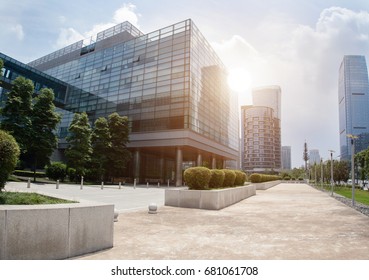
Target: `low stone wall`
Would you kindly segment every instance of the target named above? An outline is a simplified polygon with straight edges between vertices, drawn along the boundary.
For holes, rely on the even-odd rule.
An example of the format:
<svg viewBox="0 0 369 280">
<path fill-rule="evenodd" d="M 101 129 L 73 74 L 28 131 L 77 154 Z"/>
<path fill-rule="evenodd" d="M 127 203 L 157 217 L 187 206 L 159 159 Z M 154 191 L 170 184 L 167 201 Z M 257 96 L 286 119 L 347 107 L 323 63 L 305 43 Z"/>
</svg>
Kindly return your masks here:
<svg viewBox="0 0 369 280">
<path fill-rule="evenodd" d="M 44 259 L 48 260 L 57 259 L 64 259 L 113 247 L 113 231 L 114 205 L 91 203 L 74 203 L 72 204 L 42 205 L 4 205 L 0 206 L 0 259 L 5 259 L 9 260 L 14 259 Z"/>
<path fill-rule="evenodd" d="M 275 181 L 271 181 L 262 183 L 252 183 L 252 185 L 254 185 L 257 191 L 258 190 L 266 190 L 277 185 L 281 183 L 280 179 Z"/>
<path fill-rule="evenodd" d="M 251 185 L 247 186 L 244 186 L 232 188 L 215 190 L 199 190 L 177 189 L 165 189 L 165 205 L 169 206 L 213 210 L 217 210 L 222 209 L 236 203 L 240 201 L 256 194 L 255 186 Z"/>
</svg>

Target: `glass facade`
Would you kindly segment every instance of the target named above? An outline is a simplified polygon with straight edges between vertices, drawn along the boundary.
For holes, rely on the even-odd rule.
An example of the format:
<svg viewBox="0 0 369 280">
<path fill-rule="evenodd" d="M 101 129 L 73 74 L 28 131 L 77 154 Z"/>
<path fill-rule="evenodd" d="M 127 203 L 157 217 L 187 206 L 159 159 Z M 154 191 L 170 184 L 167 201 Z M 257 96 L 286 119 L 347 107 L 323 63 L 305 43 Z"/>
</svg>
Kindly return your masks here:
<svg viewBox="0 0 369 280">
<path fill-rule="evenodd" d="M 281 152 L 282 158 L 282 170 L 290 170 L 292 169 L 291 160 L 291 146 L 282 146 Z"/>
<path fill-rule="evenodd" d="M 357 145 L 355 145 L 355 153 L 367 148 L 369 143 L 368 139 L 369 131 L 369 88 L 367 67 L 365 57 L 357 55 L 348 55 L 344 57 L 339 70 L 339 84 L 338 88 L 339 102 L 339 121 L 340 141 L 341 159 L 346 160 L 351 160 L 351 143 L 347 135 L 350 134 L 358 136 Z"/>
<path fill-rule="evenodd" d="M 150 181 L 172 181 L 177 185 L 181 184 L 183 167 L 197 165 L 218 166 L 229 160 L 237 161 L 238 149 L 238 123 L 237 98 L 229 89 L 226 81 L 227 71 L 216 54 L 191 20 L 187 20 L 144 35 L 128 21 L 99 33 L 94 40 L 87 42 L 81 41 L 29 63 L 33 67 L 68 84 L 70 88 L 65 97 L 63 119 L 59 129 L 60 149 L 65 148 L 64 138 L 74 112 L 87 112 L 92 123 L 99 117 L 105 117 L 114 112 L 128 116 L 131 124 L 130 147 L 133 154 L 133 159 L 127 172 L 127 177 L 136 179 L 143 182 Z"/>
</svg>

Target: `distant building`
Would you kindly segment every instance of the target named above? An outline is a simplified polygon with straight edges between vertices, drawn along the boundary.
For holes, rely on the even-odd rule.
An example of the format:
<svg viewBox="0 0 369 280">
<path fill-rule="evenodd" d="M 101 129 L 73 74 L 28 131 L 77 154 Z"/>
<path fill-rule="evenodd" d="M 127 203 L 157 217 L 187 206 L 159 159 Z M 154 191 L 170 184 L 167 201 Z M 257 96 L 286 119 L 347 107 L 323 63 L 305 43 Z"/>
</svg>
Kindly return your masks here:
<svg viewBox="0 0 369 280">
<path fill-rule="evenodd" d="M 243 170 L 250 172 L 261 172 L 281 169 L 281 130 L 280 126 L 281 120 L 281 90 L 279 86 L 271 86 L 253 89 L 252 95 L 253 97 L 253 106 L 241 106 L 241 131 L 242 135 L 241 146 L 241 151 L 242 155 L 241 160 Z"/>
<path fill-rule="evenodd" d="M 290 170 L 292 169 L 291 162 L 291 146 L 282 146 L 281 150 L 282 164 L 282 170 Z"/>
<path fill-rule="evenodd" d="M 339 69 L 339 84 L 338 88 L 339 102 L 339 119 L 340 145 L 341 159 L 346 160 L 351 160 L 351 143 L 347 135 L 351 134 L 359 137 L 355 147 L 355 152 L 358 152 L 368 147 L 369 143 L 369 89 L 368 74 L 365 56 L 357 55 L 345 55 Z"/>
<path fill-rule="evenodd" d="M 317 149 L 311 149 L 313 150 L 309 150 L 309 165 L 311 166 L 315 164 L 319 164 L 321 159 L 319 152 L 319 150 Z"/>
</svg>

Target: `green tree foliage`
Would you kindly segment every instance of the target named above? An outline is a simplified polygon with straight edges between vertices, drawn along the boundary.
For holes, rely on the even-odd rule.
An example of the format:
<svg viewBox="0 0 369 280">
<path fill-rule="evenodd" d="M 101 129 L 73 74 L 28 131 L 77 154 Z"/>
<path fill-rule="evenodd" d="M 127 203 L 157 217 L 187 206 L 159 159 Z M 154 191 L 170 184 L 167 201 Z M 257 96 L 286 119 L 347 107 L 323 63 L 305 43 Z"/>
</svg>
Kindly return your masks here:
<svg viewBox="0 0 369 280">
<path fill-rule="evenodd" d="M 122 177 L 127 164 L 131 156 L 131 155 L 127 148 L 127 145 L 129 141 L 129 124 L 128 117 L 124 116 L 120 116 L 116 113 L 112 113 L 114 114 L 109 115 L 108 120 L 109 131 L 110 133 L 111 147 L 108 154 L 109 160 L 109 164 L 110 168 L 109 172 L 112 177 Z"/>
<path fill-rule="evenodd" d="M 32 110 L 32 95 L 34 91 L 34 87 L 32 81 L 23 77 L 18 77 L 14 80 L 12 89 L 7 95 L 7 99 L 5 105 L 1 111 L 2 117 L 3 117 L 0 128 L 9 132 L 16 140 L 20 147 L 21 153 L 25 153 L 28 150 L 32 133 L 32 124 L 31 120 Z"/>
<path fill-rule="evenodd" d="M 2 191 L 9 176 L 13 171 L 17 163 L 19 157 L 20 151 L 19 147 L 16 141 L 13 136 L 4 131 L 0 130 L 0 192 Z"/>
<path fill-rule="evenodd" d="M 40 92 L 38 96 L 34 98 L 34 103 L 31 118 L 31 126 L 32 132 L 29 146 L 27 152 L 28 156 L 33 160 L 34 173 L 36 169 L 38 162 L 43 166 L 49 163 L 49 159 L 52 153 L 57 147 L 58 139 L 54 132 L 61 119 L 60 115 L 55 112 L 54 97 L 53 90 L 44 88 Z"/>
<path fill-rule="evenodd" d="M 2 69 L 4 66 L 4 64 L 1 58 L 0 60 L 0 75 L 2 75 Z"/>
<path fill-rule="evenodd" d="M 112 147 L 111 139 L 108 122 L 105 118 L 101 117 L 95 121 L 94 127 L 91 138 L 92 148 L 93 149 L 91 161 L 92 169 L 98 178 L 103 181 L 106 172 L 108 168 L 109 158 L 109 153 Z"/>
<path fill-rule="evenodd" d="M 79 176 L 84 176 L 86 171 L 87 166 L 90 162 L 92 150 L 91 143 L 91 130 L 87 115 L 84 111 L 83 113 L 75 113 L 72 121 L 68 129 L 69 133 L 66 139 L 69 145 L 65 152 L 67 158 L 68 166 L 74 168 Z"/>
</svg>

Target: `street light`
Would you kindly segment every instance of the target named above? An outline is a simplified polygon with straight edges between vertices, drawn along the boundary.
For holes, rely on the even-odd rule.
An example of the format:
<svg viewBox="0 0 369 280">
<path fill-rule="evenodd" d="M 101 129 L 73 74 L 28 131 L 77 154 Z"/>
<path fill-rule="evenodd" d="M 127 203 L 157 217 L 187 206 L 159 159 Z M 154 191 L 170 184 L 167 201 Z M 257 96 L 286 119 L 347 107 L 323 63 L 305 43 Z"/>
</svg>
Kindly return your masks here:
<svg viewBox="0 0 369 280">
<path fill-rule="evenodd" d="M 354 174 L 354 162 L 355 146 L 355 142 L 353 141 L 359 137 L 351 134 L 347 134 L 347 137 L 351 139 L 351 164 L 352 182 L 352 206 L 355 206 L 355 191 Z"/>
<path fill-rule="evenodd" d="M 333 150 L 329 150 L 331 158 L 331 181 L 330 179 L 331 183 L 331 196 L 333 196 L 333 186 L 334 182 L 333 175 L 333 155 L 334 151 Z"/>
</svg>

